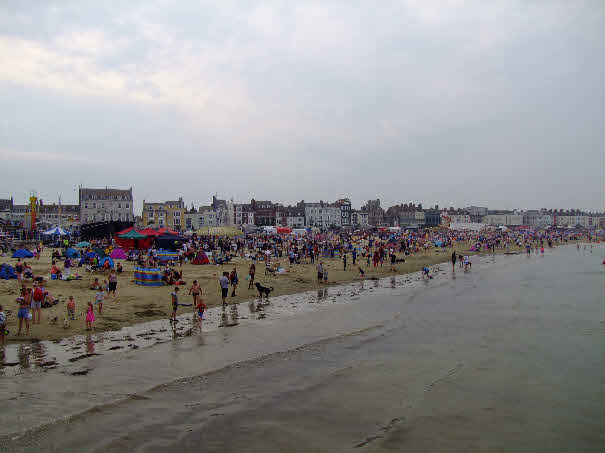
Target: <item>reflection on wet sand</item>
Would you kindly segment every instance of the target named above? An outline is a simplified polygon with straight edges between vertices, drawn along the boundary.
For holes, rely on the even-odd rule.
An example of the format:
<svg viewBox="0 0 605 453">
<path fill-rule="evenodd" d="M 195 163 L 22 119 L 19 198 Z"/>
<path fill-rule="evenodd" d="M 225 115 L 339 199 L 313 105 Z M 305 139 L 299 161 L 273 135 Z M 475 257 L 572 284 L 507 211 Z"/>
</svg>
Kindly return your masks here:
<svg viewBox="0 0 605 453">
<path fill-rule="evenodd" d="M 181 315 L 178 323 L 170 323 L 165 320 L 158 320 L 125 328 L 119 331 L 111 331 L 67 338 L 59 341 L 28 344 L 15 344 L 5 346 L 0 364 L 0 375 L 7 376 L 18 374 L 21 369 L 48 371 L 48 362 L 55 366 L 68 364 L 75 358 L 111 353 L 148 347 L 168 341 L 176 341 L 181 338 L 202 332 L 209 332 L 219 328 L 239 326 L 242 322 L 262 321 L 270 317 L 274 319 L 310 310 L 323 309 L 327 302 L 347 304 L 359 300 L 361 292 L 371 294 L 377 291 L 389 290 L 406 285 L 410 290 L 415 282 L 421 284 L 419 274 L 406 274 L 402 276 L 387 277 L 381 280 L 373 278 L 343 285 L 320 286 L 314 291 L 291 295 L 257 299 L 243 305 L 233 304 L 222 310 L 217 306 L 206 311 L 206 319 L 200 324 L 197 313 L 192 312 Z M 444 274 L 438 266 L 431 267 L 436 274 Z M 495 263 L 496 257 L 481 258 Z M 422 286 L 430 284 L 426 280 Z"/>
</svg>

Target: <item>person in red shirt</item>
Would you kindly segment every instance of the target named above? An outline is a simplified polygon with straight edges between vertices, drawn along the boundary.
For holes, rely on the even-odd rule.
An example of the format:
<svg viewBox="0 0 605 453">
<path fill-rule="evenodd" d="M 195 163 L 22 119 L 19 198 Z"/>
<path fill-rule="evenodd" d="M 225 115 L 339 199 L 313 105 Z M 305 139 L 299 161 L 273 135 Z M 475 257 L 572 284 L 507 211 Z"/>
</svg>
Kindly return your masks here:
<svg viewBox="0 0 605 453">
<path fill-rule="evenodd" d="M 203 301 L 200 300 L 200 301 L 195 307 L 197 311 L 199 320 L 200 327 L 201 327 L 202 321 L 204 318 L 204 313 L 206 309 L 207 311 L 207 306 L 205 305 Z"/>
</svg>

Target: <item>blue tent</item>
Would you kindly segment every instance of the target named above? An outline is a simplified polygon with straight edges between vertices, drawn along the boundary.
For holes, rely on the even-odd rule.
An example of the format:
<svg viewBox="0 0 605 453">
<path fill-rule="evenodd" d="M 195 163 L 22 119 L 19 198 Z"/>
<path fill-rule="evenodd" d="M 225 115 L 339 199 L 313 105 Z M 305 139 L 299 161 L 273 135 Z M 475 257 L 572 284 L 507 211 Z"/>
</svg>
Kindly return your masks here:
<svg viewBox="0 0 605 453">
<path fill-rule="evenodd" d="M 79 258 L 80 256 L 79 252 L 76 249 L 72 248 L 68 248 L 65 253 L 66 256 L 70 258 Z"/>
<path fill-rule="evenodd" d="M 109 267 L 112 268 L 114 267 L 114 263 L 112 259 L 109 257 L 105 257 L 99 261 L 99 266 L 102 268 L 106 261 L 109 261 Z"/>
<path fill-rule="evenodd" d="M 13 267 L 7 264 L 0 266 L 0 279 L 6 279 L 4 280 L 12 279 L 16 279 L 17 277 Z"/>
<path fill-rule="evenodd" d="M 26 249 L 18 249 L 13 253 L 12 258 L 33 258 L 33 253 Z"/>
</svg>

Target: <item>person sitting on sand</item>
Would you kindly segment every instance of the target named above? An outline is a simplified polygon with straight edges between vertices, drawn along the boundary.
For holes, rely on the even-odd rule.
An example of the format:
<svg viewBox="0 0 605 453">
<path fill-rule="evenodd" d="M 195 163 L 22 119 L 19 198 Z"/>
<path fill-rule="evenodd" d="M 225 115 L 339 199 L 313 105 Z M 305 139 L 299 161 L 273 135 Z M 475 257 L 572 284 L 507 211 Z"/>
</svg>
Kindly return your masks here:
<svg viewBox="0 0 605 453">
<path fill-rule="evenodd" d="M 95 278 L 93 282 L 91 284 L 89 288 L 92 290 L 97 290 L 100 286 L 99 279 L 97 278 Z"/>
<path fill-rule="evenodd" d="M 118 274 L 122 273 L 123 272 L 123 268 L 121 263 L 118 263 L 116 269 Z"/>
<path fill-rule="evenodd" d="M 51 271 L 51 275 L 55 275 L 57 280 L 62 278 L 62 273 L 58 266 L 57 266 L 55 261 L 52 262 Z"/>
</svg>

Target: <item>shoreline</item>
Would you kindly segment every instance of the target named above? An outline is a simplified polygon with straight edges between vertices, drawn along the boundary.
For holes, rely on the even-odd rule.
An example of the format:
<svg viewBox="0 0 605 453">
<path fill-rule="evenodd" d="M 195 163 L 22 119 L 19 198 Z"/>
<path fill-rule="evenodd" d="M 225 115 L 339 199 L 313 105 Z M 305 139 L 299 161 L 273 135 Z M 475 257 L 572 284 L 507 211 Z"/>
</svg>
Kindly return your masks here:
<svg viewBox="0 0 605 453">
<path fill-rule="evenodd" d="M 99 316 L 95 310 L 96 323 L 92 331 L 86 332 L 82 313 L 87 299 L 92 299 L 95 293 L 87 288 L 94 277 L 102 281 L 107 274 L 82 274 L 82 280 L 68 282 L 48 280 L 46 287 L 53 296 L 61 301 L 56 307 L 42 309 L 42 323 L 33 326 L 29 336 L 16 336 L 17 328 L 15 303 L 17 284 L 16 280 L 0 281 L 0 301 L 6 309 L 12 310 L 13 315 L 8 318 L 7 329 L 11 332 L 5 339 L 7 344 L 47 341 L 57 341 L 76 336 L 118 331 L 125 327 L 168 318 L 171 312 L 170 293 L 174 287 L 143 287 L 132 283 L 133 262 L 123 262 L 125 272 L 119 279 L 117 299 L 109 298 L 104 302 L 103 313 Z M 291 267 L 285 264 L 286 258 L 277 260 L 290 272 L 274 277 L 264 275 L 263 262 L 257 264 L 256 280 L 265 286 L 274 287 L 271 297 L 290 295 L 359 281 L 357 267 L 362 267 L 366 273 L 364 282 L 392 276 L 406 275 L 437 264 L 449 264 L 452 250 L 456 250 L 457 254 L 467 254 L 471 256 L 505 255 L 507 251 L 503 248 L 495 251 L 469 252 L 469 242 L 459 242 L 455 248 L 434 248 L 405 257 L 406 262 L 397 264 L 395 272 L 390 270 L 390 263 L 385 262 L 382 268 L 367 266 L 364 258 L 358 259 L 355 266 L 350 265 L 345 272 L 340 258 L 325 258 L 321 259 L 328 271 L 329 284 L 317 284 L 315 265 L 307 262 Z M 226 299 L 230 306 L 247 303 L 259 299 L 256 289 L 247 290 L 247 281 L 243 278 L 248 272 L 251 261 L 236 257 L 232 264 L 220 266 L 212 265 L 196 266 L 186 263 L 182 268 L 187 285 L 180 287 L 179 298 L 182 303 L 191 303 L 187 291 L 192 281 L 198 279 L 202 288 L 202 297 L 208 308 L 220 306 L 221 302 L 217 281 L 220 272 L 237 268 L 240 278 L 237 297 Z M 67 296 L 73 294 L 76 299 L 78 317 L 65 329 L 62 324 L 65 317 Z M 42 275 L 44 267 L 50 268 L 49 252 L 45 251 L 40 261 L 29 260 L 36 275 Z M 509 253 L 524 253 L 519 247 L 510 247 Z M 192 309 L 186 307 L 177 314 L 191 313 Z M 51 318 L 56 318 L 55 324 L 49 323 Z"/>
</svg>

